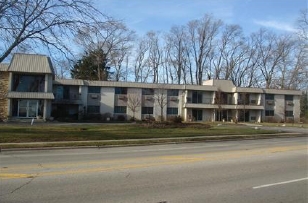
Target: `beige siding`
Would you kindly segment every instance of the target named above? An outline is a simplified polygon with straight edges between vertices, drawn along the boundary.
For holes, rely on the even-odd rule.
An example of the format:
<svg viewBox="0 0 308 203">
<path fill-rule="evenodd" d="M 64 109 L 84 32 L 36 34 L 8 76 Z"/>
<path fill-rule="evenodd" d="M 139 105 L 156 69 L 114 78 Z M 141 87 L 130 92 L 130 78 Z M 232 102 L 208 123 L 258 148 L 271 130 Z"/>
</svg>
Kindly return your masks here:
<svg viewBox="0 0 308 203">
<path fill-rule="evenodd" d="M 9 72 L 17 72 L 36 73 L 41 73 L 54 74 L 53 68 L 49 57 L 43 55 L 31 54 L 14 54 L 14 55 L 8 69 Z"/>
<path fill-rule="evenodd" d="M 101 98 L 100 113 L 103 114 L 107 113 L 111 113 L 111 115 L 113 115 L 114 109 L 114 91 L 115 93 L 114 87 L 105 87 L 101 89 Z"/>
</svg>

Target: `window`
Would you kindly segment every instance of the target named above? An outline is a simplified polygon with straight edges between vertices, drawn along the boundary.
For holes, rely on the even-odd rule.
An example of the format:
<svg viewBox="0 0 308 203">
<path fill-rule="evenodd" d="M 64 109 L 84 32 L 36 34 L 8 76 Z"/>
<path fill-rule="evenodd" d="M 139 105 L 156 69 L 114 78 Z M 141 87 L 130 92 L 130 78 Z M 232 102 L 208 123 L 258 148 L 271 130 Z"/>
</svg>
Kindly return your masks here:
<svg viewBox="0 0 308 203">
<path fill-rule="evenodd" d="M 167 114 L 170 115 L 178 115 L 178 108 L 167 108 Z"/>
<path fill-rule="evenodd" d="M 293 101 L 293 95 L 285 95 L 285 101 Z"/>
<path fill-rule="evenodd" d="M 115 106 L 114 109 L 114 113 L 126 113 L 127 109 L 127 107 L 125 106 Z"/>
<path fill-rule="evenodd" d="M 88 93 L 100 93 L 101 89 L 101 87 L 97 86 L 89 86 L 88 89 Z"/>
<path fill-rule="evenodd" d="M 87 108 L 87 113 L 92 114 L 99 114 L 100 112 L 100 106 L 93 106 L 89 105 Z"/>
<path fill-rule="evenodd" d="M 153 114 L 153 107 L 142 107 L 142 114 Z"/>
<path fill-rule="evenodd" d="M 286 111 L 285 114 L 286 117 L 293 117 L 293 111 Z"/>
<path fill-rule="evenodd" d="M 125 94 L 126 96 L 127 92 L 127 88 L 125 87 L 116 87 L 115 90 L 115 94 Z"/>
<path fill-rule="evenodd" d="M 265 100 L 274 100 L 274 94 L 265 94 Z"/>
<path fill-rule="evenodd" d="M 274 110 L 265 110 L 265 116 L 274 116 Z"/>
<path fill-rule="evenodd" d="M 26 75 L 14 74 L 13 77 L 12 91 L 25 92 L 44 92 L 45 82 L 45 76 L 43 75 Z"/>
<path fill-rule="evenodd" d="M 179 94 L 179 90 L 176 90 L 171 89 L 167 90 L 167 95 L 170 96 L 178 96 Z"/>
<path fill-rule="evenodd" d="M 149 88 L 146 88 L 142 89 L 142 95 L 154 95 L 154 89 Z"/>
<path fill-rule="evenodd" d="M 198 91 L 193 91 L 192 94 L 192 103 L 202 103 L 202 92 Z"/>
</svg>

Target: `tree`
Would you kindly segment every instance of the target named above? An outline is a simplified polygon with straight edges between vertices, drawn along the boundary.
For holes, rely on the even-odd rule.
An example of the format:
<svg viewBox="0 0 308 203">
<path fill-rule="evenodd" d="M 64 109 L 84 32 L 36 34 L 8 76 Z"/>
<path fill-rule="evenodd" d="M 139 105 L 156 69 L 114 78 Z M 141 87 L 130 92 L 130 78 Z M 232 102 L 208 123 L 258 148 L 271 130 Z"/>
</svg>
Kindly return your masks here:
<svg viewBox="0 0 308 203">
<path fill-rule="evenodd" d="M 154 98 L 160 109 L 160 121 L 164 121 L 163 110 L 167 104 L 167 91 L 165 87 L 163 86 L 165 85 L 160 85 L 160 86 L 156 91 Z"/>
<path fill-rule="evenodd" d="M 159 33 L 157 32 L 151 31 L 146 34 L 148 45 L 148 51 L 147 66 L 151 68 L 153 76 L 153 83 L 157 83 L 159 82 L 158 77 L 159 79 L 159 68 L 162 63 L 162 49 L 160 43 L 159 37 Z"/>
<path fill-rule="evenodd" d="M 0 63 L 4 60 L 14 51 L 32 51 L 39 50 L 40 52 L 45 49 L 50 53 L 56 51 L 65 55 L 72 54 L 71 48 L 69 40 L 75 35 L 80 27 L 85 27 L 90 26 L 93 22 L 97 22 L 101 18 L 105 16 L 96 9 L 93 6 L 91 2 L 87 0 L 8 0 L 0 1 Z"/>
<path fill-rule="evenodd" d="M 223 110 L 223 106 L 221 105 L 225 104 L 223 93 L 219 87 L 215 93 L 215 104 L 217 105 L 218 121 L 221 121 L 221 114 Z"/>
<path fill-rule="evenodd" d="M 135 46 L 133 57 L 134 79 L 135 82 L 145 82 L 147 81 L 150 74 L 150 70 L 146 65 L 146 53 L 148 52 L 149 48 L 145 38 L 140 38 Z"/>
<path fill-rule="evenodd" d="M 127 106 L 133 113 L 133 115 L 132 119 L 135 120 L 135 113 L 138 112 L 139 108 L 141 105 L 141 100 L 139 96 L 135 94 L 129 94 L 128 97 Z"/>
<path fill-rule="evenodd" d="M 103 51 L 99 50 L 95 51 L 93 51 L 84 55 L 81 60 L 78 61 L 71 70 L 71 74 L 72 78 L 76 79 L 95 80 L 101 80 L 105 81 L 109 79 L 110 75 L 112 74 L 110 71 L 110 67 L 108 67 L 106 61 L 107 61 L 106 56 L 106 55 Z"/>
<path fill-rule="evenodd" d="M 200 85 L 202 84 L 204 72 L 206 68 L 206 63 L 209 59 L 213 49 L 213 42 L 215 37 L 218 33 L 219 29 L 222 24 L 222 22 L 213 18 L 213 17 L 209 15 L 205 15 L 201 20 L 190 21 L 188 24 L 188 37 L 190 41 L 191 51 L 195 67 L 195 76 L 196 84 Z"/>
<path fill-rule="evenodd" d="M 307 122 L 308 116 L 308 93 L 306 90 L 302 95 L 300 101 L 301 112 L 300 113 L 301 118 L 305 119 L 306 123 Z"/>
<path fill-rule="evenodd" d="M 305 41 L 306 41 L 307 44 L 308 38 L 308 9 L 306 9 L 301 11 L 300 10 L 300 15 L 297 21 L 297 26 L 299 31 L 298 32 L 299 37 Z"/>
<path fill-rule="evenodd" d="M 187 44 L 187 34 L 184 26 L 178 27 L 180 26 L 174 26 L 166 36 L 166 59 L 165 59 L 168 65 L 169 66 L 173 67 L 174 71 L 170 70 L 169 69 L 170 76 L 173 82 L 173 78 L 174 76 L 176 80 L 176 84 L 181 84 L 181 82 L 185 82 L 183 83 L 186 84 L 186 80 L 187 72 L 186 73 L 187 62 L 189 59 L 186 54 L 188 49 Z"/>
<path fill-rule="evenodd" d="M 86 52 L 92 53 L 96 56 L 97 64 L 104 60 L 107 65 L 109 66 L 113 65 L 115 70 L 115 79 L 118 81 L 122 75 L 122 64 L 125 58 L 128 54 L 131 47 L 131 43 L 135 37 L 135 33 L 127 28 L 123 22 L 110 18 L 104 22 L 99 22 L 95 24 L 91 27 L 88 26 L 82 27 L 78 30 L 78 33 L 75 38 L 75 42 L 81 46 Z M 103 80 L 100 77 L 99 80 Z"/>
</svg>

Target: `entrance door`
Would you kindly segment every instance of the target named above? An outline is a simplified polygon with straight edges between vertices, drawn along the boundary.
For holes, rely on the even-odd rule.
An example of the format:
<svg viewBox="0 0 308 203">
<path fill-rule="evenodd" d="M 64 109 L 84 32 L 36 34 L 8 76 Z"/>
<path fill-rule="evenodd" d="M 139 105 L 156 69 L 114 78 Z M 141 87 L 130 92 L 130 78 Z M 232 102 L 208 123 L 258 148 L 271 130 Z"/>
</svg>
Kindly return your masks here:
<svg viewBox="0 0 308 203">
<path fill-rule="evenodd" d="M 38 114 L 38 100 L 19 100 L 18 105 L 18 116 L 21 117 L 27 117 L 32 118 L 37 116 Z"/>
<path fill-rule="evenodd" d="M 192 111 L 192 115 L 195 121 L 202 121 L 202 117 L 203 111 L 200 109 L 193 109 Z"/>
</svg>

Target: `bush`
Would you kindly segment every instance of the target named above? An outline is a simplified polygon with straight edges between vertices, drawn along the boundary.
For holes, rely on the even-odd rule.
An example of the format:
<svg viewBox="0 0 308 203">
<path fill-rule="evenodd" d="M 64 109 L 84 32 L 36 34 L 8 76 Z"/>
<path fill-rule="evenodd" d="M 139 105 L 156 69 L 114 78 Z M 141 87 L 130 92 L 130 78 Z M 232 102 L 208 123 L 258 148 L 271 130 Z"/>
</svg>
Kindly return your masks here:
<svg viewBox="0 0 308 203">
<path fill-rule="evenodd" d="M 173 123 L 182 123 L 182 117 L 178 115 L 179 116 L 173 116 L 168 118 L 168 122 L 169 121 Z"/>
<path fill-rule="evenodd" d="M 112 116 L 111 113 L 105 113 L 101 115 L 102 122 L 103 121 L 107 121 L 109 119 L 110 122 L 112 120 Z"/>
<path fill-rule="evenodd" d="M 123 115 L 118 115 L 117 117 L 117 121 L 125 121 L 126 119 L 127 118 Z"/>
</svg>

